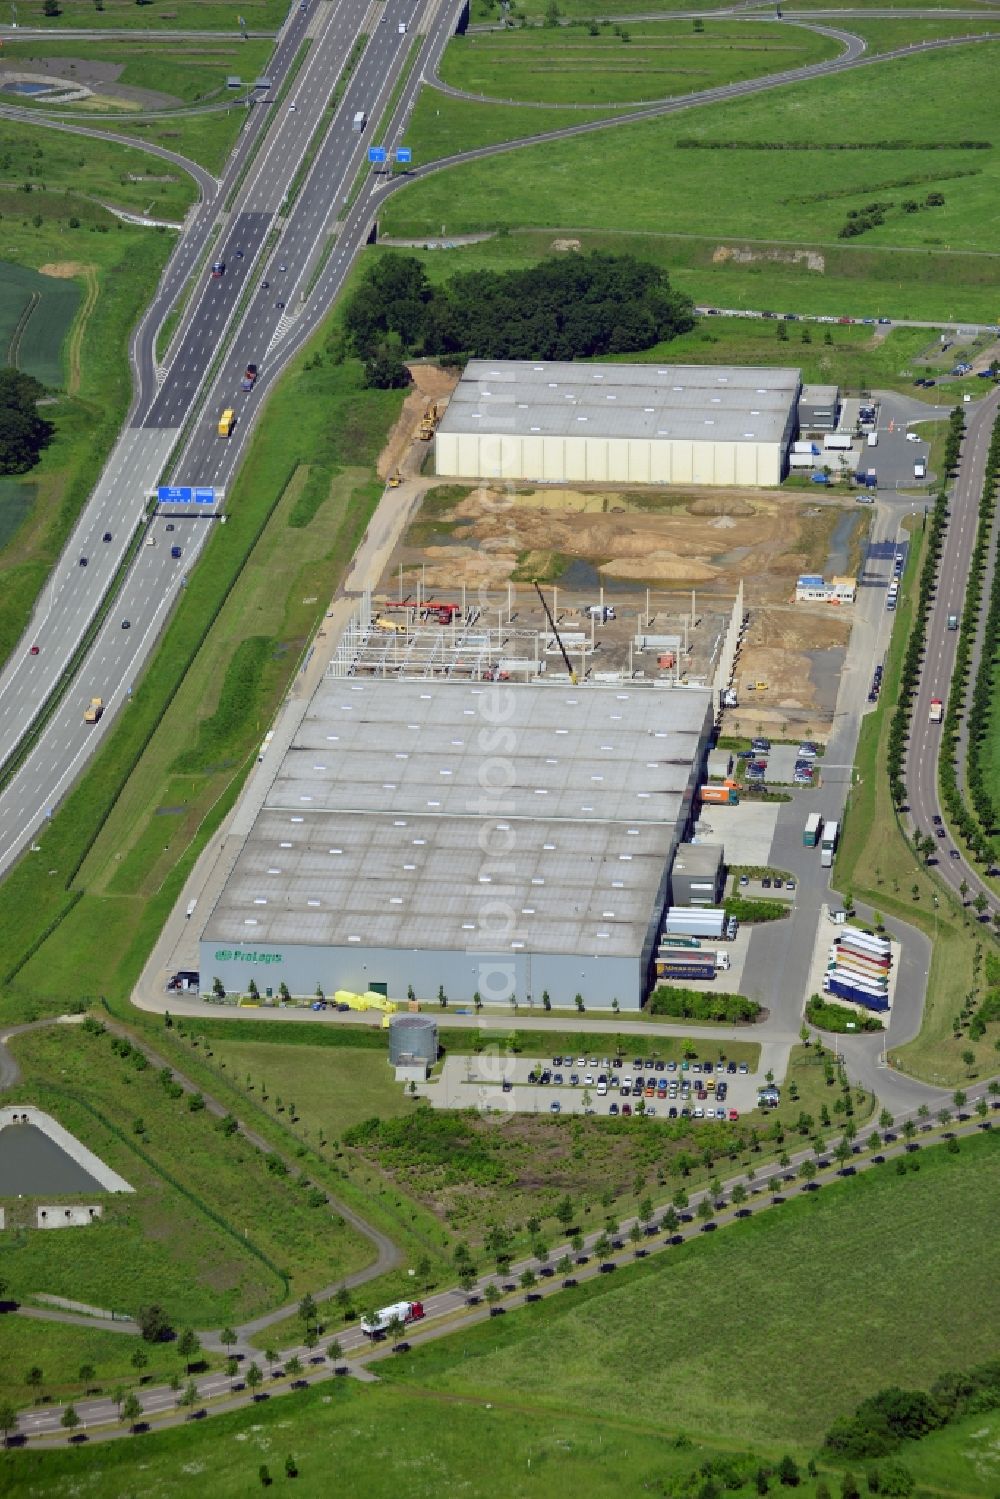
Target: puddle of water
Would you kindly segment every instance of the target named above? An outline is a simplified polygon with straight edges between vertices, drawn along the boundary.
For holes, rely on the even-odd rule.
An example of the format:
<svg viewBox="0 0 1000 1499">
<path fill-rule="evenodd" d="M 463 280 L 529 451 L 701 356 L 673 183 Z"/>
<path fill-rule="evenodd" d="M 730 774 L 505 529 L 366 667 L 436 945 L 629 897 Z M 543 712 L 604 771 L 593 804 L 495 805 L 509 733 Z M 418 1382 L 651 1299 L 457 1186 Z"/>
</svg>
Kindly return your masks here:
<svg viewBox="0 0 1000 1499">
<path fill-rule="evenodd" d="M 38 96 L 53 92 L 53 86 L 47 84 L 23 81 L 17 81 L 2 85 L 2 91 L 23 96 Z"/>
</svg>

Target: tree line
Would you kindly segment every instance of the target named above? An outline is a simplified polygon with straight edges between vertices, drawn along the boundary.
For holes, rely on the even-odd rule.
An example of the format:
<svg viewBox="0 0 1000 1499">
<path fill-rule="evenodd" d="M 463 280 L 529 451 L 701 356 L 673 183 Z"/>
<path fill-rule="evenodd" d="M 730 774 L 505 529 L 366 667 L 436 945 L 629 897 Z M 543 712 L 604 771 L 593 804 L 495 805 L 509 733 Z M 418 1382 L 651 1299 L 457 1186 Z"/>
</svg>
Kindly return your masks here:
<svg viewBox="0 0 1000 1499">
<path fill-rule="evenodd" d="M 52 439 L 55 426 L 38 415 L 37 403 L 45 394 L 45 388 L 35 378 L 12 367 L 0 368 L 0 475 L 25 474 L 38 463 L 41 453 Z"/>
<path fill-rule="evenodd" d="M 630 256 L 594 252 L 547 259 L 531 267 L 503 272 L 480 270 L 456 274 L 440 286 L 432 286 L 421 263 L 411 256 L 387 255 L 372 263 L 344 309 L 344 327 L 349 349 L 366 363 L 366 382 L 385 389 L 408 383 L 403 358 L 424 355 L 473 358 L 570 360 L 643 350 L 693 328 L 695 320 L 691 299 L 672 288 L 666 271 Z"/>
</svg>

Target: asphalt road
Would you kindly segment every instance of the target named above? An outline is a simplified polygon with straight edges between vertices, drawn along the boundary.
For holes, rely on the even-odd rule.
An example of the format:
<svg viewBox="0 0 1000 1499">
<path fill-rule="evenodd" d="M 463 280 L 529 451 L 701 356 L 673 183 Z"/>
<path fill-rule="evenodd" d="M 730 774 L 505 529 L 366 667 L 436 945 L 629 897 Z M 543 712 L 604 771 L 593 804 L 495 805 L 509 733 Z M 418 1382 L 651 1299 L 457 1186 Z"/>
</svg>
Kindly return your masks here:
<svg viewBox="0 0 1000 1499">
<path fill-rule="evenodd" d="M 937 696 L 947 705 L 959 634 L 947 629 L 947 614 L 962 612 L 977 528 L 979 505 L 992 429 L 1000 407 L 1000 391 L 994 391 L 989 398 L 967 408 L 967 423 L 958 473 L 951 492 L 950 510 L 929 617 L 919 685 L 913 706 L 904 780 L 907 788 L 911 825 L 926 835 L 933 832 L 933 816 L 944 816 L 938 793 L 938 764 L 943 727 L 929 723 L 930 700 Z M 981 892 L 989 899 L 989 913 L 1000 908 L 995 893 L 981 877 L 978 871 L 949 837 L 938 841 L 937 875 L 961 899 L 959 887 L 964 878 L 971 899 Z M 988 601 L 990 584 L 987 578 L 983 607 Z M 952 847 L 960 857 L 951 857 Z"/>
</svg>

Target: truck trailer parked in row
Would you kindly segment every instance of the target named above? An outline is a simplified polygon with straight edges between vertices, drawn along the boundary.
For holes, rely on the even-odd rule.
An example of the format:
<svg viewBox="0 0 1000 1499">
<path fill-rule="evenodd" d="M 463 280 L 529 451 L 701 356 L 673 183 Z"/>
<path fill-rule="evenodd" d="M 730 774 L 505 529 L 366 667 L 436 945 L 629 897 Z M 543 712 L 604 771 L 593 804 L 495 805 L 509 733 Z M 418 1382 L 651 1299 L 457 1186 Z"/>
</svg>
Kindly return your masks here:
<svg viewBox="0 0 1000 1499">
<path fill-rule="evenodd" d="M 708 907 L 692 908 L 672 906 L 668 908 L 663 931 L 670 936 L 678 935 L 691 936 L 721 940 L 727 935 L 728 918 L 725 909 Z"/>
</svg>

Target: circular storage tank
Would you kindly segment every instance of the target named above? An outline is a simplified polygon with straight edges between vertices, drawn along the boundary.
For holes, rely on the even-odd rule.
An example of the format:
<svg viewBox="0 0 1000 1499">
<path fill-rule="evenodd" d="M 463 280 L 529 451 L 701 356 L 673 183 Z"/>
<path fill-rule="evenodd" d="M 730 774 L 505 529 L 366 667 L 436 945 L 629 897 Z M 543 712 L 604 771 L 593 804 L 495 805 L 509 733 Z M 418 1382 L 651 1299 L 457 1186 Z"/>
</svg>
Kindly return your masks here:
<svg viewBox="0 0 1000 1499">
<path fill-rule="evenodd" d="M 431 1065 L 438 1059 L 438 1022 L 431 1017 L 417 1014 L 403 1013 L 390 1017 L 389 1034 L 389 1060 L 392 1065 L 397 1065 L 402 1061 L 413 1058 Z"/>
</svg>

